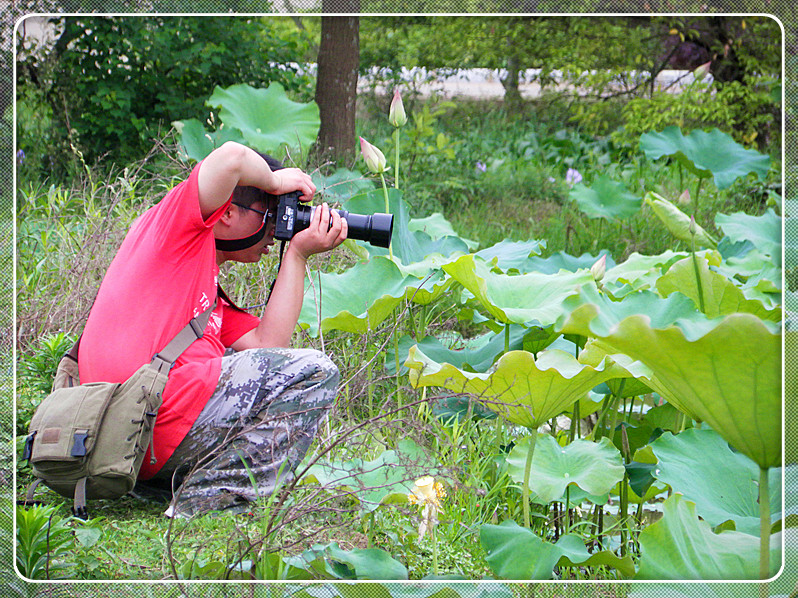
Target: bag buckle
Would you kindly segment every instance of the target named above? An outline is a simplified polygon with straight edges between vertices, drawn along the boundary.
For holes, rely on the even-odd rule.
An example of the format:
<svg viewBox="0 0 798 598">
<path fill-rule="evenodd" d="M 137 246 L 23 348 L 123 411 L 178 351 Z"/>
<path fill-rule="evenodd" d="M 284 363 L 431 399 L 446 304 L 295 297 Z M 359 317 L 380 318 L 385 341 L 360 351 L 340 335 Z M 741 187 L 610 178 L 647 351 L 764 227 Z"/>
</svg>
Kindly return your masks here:
<svg viewBox="0 0 798 598">
<path fill-rule="evenodd" d="M 158 372 L 164 374 L 168 376 L 169 371 L 172 367 L 174 365 L 173 362 L 167 360 L 158 353 L 156 353 L 153 357 L 151 364 L 156 368 Z"/>
<path fill-rule="evenodd" d="M 22 460 L 30 460 L 32 453 L 32 448 L 35 436 L 37 432 L 35 431 L 28 435 L 25 442 L 22 456 Z"/>
<path fill-rule="evenodd" d="M 85 443 L 88 437 L 88 431 L 81 431 L 79 432 L 75 432 L 73 437 L 74 439 L 74 443 L 70 452 L 70 456 L 75 457 L 84 457 L 87 453 L 87 449 Z"/>
</svg>

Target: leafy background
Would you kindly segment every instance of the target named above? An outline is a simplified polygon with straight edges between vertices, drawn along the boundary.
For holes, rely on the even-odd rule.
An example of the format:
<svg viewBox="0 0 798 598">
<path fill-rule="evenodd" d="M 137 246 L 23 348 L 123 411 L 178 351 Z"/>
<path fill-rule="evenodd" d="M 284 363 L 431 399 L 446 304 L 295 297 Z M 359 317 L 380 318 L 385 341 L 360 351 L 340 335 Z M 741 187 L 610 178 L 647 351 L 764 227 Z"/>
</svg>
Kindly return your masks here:
<svg viewBox="0 0 798 598">
<path fill-rule="evenodd" d="M 0 412 L 5 423 L 12 409 L 13 319 L 13 231 L 11 223 L 14 153 L 11 136 L 10 114 L 0 115 Z M 0 470 L 0 596 L 75 595 L 129 596 L 134 597 L 176 595 L 185 596 L 210 594 L 208 585 L 128 584 L 52 584 L 33 586 L 22 583 L 12 570 L 11 531 L 11 485 Z M 798 158 L 798 147 L 792 141 L 789 129 L 798 94 L 794 79 L 798 74 L 798 12 L 792 0 L 770 0 L 754 1 L 732 0 L 725 2 L 703 4 L 718 12 L 758 12 L 777 16 L 784 26 L 786 43 L 785 68 L 785 119 L 788 129 L 785 141 L 786 200 L 793 200 L 792 180 Z M 733 598 L 758 595 L 758 584 L 639 584 L 628 589 L 630 598 L 670 596 Z M 21 16 L 36 12 L 66 12 L 74 10 L 70 0 L 0 0 L 0 52 L 7 54 L 14 23 Z M 644 0 L 618 1 L 589 4 L 602 7 L 602 12 L 648 13 L 662 5 L 670 13 L 693 12 L 699 3 L 677 0 L 666 4 Z M 770 595 L 792 595 L 798 578 L 798 537 L 786 537 L 785 567 L 777 581 L 771 585 Z M 798 449 L 795 427 L 789 423 L 798 420 L 798 405 L 787 403 L 785 407 L 787 462 L 795 462 Z M 122 0 L 97 0 L 83 3 L 94 12 L 141 12 L 142 3 Z M 196 2 L 174 0 L 173 10 L 185 12 L 227 11 L 224 0 L 204 0 Z M 462 3 L 452 0 L 434 0 L 423 5 L 427 12 L 463 12 Z M 1 61 L 0 97 L 10 97 L 13 92 L 13 79 L 10 61 Z M 510 0 L 501 4 L 502 13 L 535 11 L 541 3 L 536 1 Z M 398 13 L 419 11 L 413 0 L 388 0 L 384 7 Z M 491 587 L 471 585 L 459 588 L 458 594 L 466 598 L 492 595 Z M 366 598 L 385 596 L 385 589 L 378 584 L 362 585 L 352 594 Z M 563 0 L 553 4 L 560 13 L 580 11 L 588 2 Z M 330 0 L 328 12 L 347 12 L 349 6 L 345 0 Z M 788 348 L 785 360 L 787 370 L 791 371 L 798 356 Z M 299 11 L 312 7 L 310 2 L 300 0 L 292 4 Z M 7 462 L 11 453 L 11 445 L 2 445 L 0 455 Z M 787 491 L 787 508 L 797 508 L 792 503 L 798 491 Z M 271 9 L 254 0 L 250 3 L 252 12 Z M 787 245 L 798 243 L 798 233 L 792 231 L 785 240 Z M 255 595 L 250 589 L 230 588 L 233 594 Z M 319 586 L 314 595 L 326 596 L 325 586 Z M 788 488 L 797 484 L 788 474 L 786 481 Z M 393 596 L 403 594 L 402 589 L 391 587 Z M 787 254 L 786 268 L 796 267 Z M 431 594 L 441 589 L 439 585 L 426 592 Z M 421 596 L 407 588 L 407 595 Z"/>
</svg>

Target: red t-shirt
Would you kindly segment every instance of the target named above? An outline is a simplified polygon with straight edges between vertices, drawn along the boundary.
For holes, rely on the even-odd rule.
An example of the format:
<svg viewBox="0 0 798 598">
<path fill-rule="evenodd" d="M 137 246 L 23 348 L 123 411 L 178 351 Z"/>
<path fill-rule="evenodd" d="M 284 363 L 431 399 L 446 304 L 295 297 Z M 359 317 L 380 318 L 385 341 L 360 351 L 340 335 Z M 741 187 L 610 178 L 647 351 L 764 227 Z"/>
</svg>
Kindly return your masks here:
<svg viewBox="0 0 798 598">
<path fill-rule="evenodd" d="M 79 355 L 79 370 L 82 383 L 96 381 L 123 382 L 167 345 L 192 317 L 199 315 L 213 302 L 216 292 L 219 269 L 217 265 L 213 229 L 228 203 L 203 222 L 198 199 L 198 164 L 188 179 L 171 190 L 162 201 L 145 212 L 132 226 L 104 278 L 82 334 Z M 202 338 L 194 342 L 179 358 L 170 372 L 161 407 L 157 415 L 153 443 L 157 463 L 151 466 L 149 450 L 138 476 L 146 480 L 156 473 L 171 455 L 193 424 L 217 385 L 223 350 L 258 324 L 259 318 L 234 309 L 219 299 Z"/>
</svg>

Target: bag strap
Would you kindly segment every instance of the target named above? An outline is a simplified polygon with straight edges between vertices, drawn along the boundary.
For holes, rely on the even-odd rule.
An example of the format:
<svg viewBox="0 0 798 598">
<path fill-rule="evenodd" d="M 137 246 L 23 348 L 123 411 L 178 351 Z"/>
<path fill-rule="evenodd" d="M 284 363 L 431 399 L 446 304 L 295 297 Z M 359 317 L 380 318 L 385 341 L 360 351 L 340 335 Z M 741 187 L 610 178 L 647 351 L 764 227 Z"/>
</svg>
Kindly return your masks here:
<svg viewBox="0 0 798 598">
<path fill-rule="evenodd" d="M 202 313 L 191 319 L 185 327 L 159 352 L 154 355 L 150 365 L 160 372 L 167 374 L 178 357 L 196 340 L 203 337 L 205 329 L 210 318 L 210 315 L 215 308 L 219 299 L 215 298 L 212 304 Z"/>
</svg>

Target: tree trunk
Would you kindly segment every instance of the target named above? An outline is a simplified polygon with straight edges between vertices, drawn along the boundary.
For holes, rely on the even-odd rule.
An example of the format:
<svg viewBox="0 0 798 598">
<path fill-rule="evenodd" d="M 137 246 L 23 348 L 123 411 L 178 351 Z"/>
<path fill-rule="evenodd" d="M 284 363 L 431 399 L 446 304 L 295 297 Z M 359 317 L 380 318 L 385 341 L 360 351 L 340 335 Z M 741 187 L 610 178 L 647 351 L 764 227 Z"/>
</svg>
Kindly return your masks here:
<svg viewBox="0 0 798 598">
<path fill-rule="evenodd" d="M 359 59 L 359 16 L 345 16 L 322 17 L 316 92 L 315 99 L 319 107 L 321 124 L 315 149 L 315 157 L 321 161 L 328 160 L 344 165 L 352 161 L 356 145 L 355 126 L 355 115 Z"/>
</svg>

